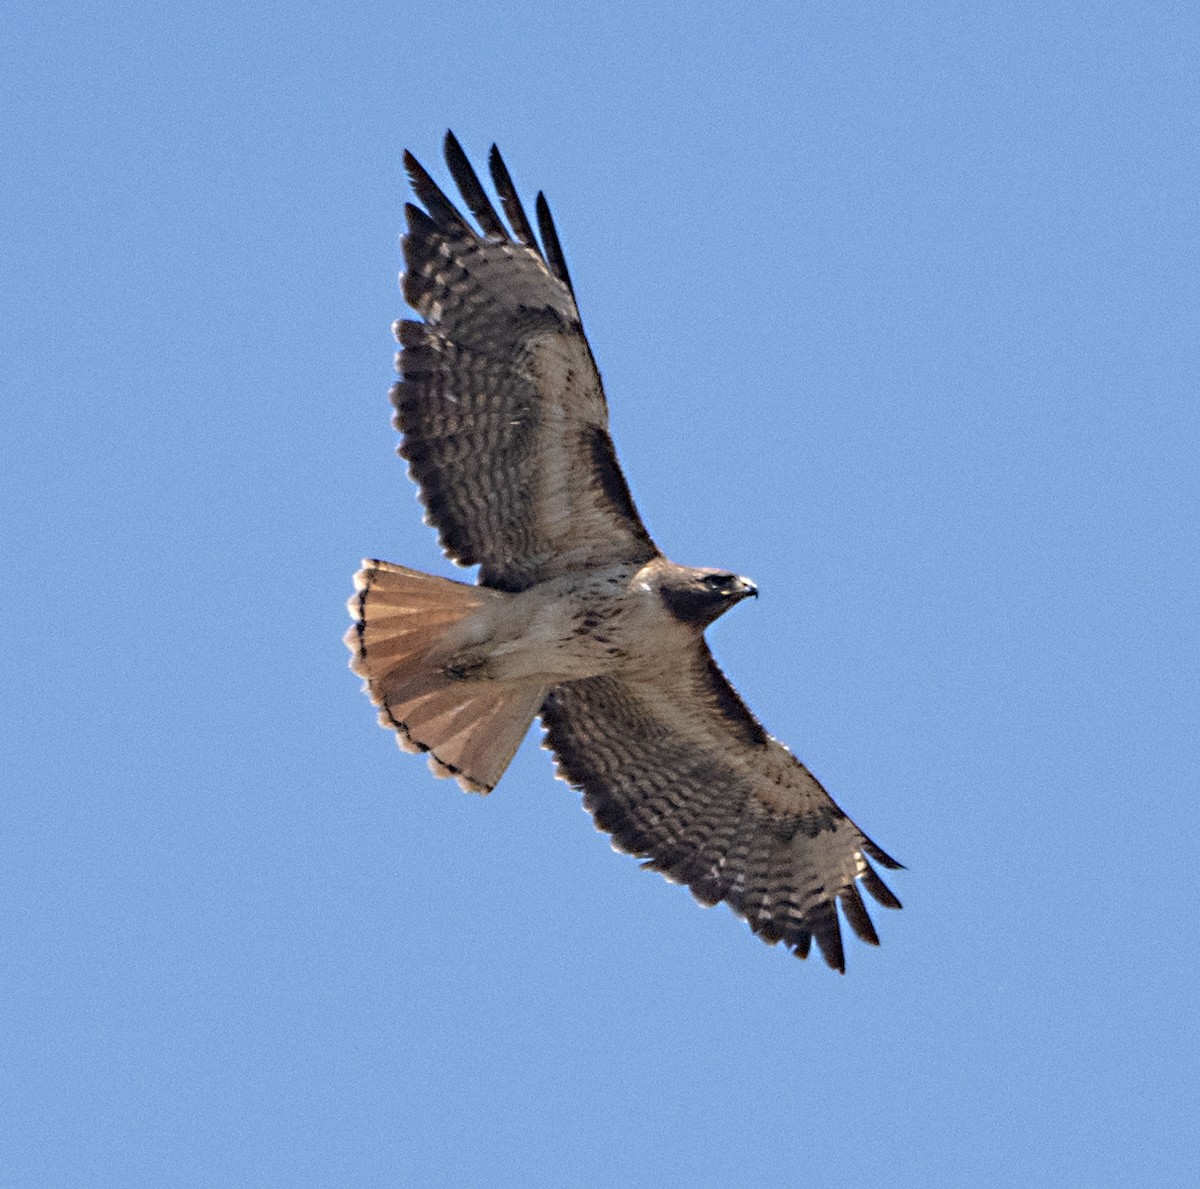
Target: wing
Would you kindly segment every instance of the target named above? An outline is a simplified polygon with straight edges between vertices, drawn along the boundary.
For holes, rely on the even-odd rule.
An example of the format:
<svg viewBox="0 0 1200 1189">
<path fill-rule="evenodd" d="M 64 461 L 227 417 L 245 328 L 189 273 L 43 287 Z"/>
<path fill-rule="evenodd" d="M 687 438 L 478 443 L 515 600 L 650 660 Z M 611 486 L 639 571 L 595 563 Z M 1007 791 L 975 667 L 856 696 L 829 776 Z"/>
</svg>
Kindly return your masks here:
<svg viewBox="0 0 1200 1189">
<path fill-rule="evenodd" d="M 398 322 L 400 380 L 391 391 L 404 456 L 446 553 L 461 565 L 480 564 L 480 583 L 512 592 L 574 569 L 623 562 L 641 565 L 659 553 L 637 514 L 607 430 L 607 408 L 600 377 L 583 332 L 562 250 L 544 196 L 537 198 L 540 247 L 496 147 L 490 154 L 491 175 L 513 233 L 498 215 L 454 136 L 447 132 L 445 150 L 450 171 L 483 234 L 478 233 L 409 153 L 405 159 L 414 192 L 426 209 L 406 206 L 404 298 L 425 320 Z"/>
<path fill-rule="evenodd" d="M 879 941 L 856 885 L 860 882 L 880 904 L 897 909 L 901 905 L 873 868 L 868 856 L 888 868 L 901 867 L 857 828 L 788 749 L 768 735 L 725 678 L 702 641 L 692 661 L 672 678 L 634 684 L 606 676 L 556 686 L 542 705 L 542 720 L 562 778 L 583 790 L 585 807 L 593 814 L 597 827 L 611 834 L 615 848 L 645 859 L 644 865 L 689 888 L 705 906 L 724 900 L 767 943 L 782 941 L 803 959 L 814 937 L 829 966 L 845 972 L 837 904 L 857 936 L 873 945 Z"/>
</svg>

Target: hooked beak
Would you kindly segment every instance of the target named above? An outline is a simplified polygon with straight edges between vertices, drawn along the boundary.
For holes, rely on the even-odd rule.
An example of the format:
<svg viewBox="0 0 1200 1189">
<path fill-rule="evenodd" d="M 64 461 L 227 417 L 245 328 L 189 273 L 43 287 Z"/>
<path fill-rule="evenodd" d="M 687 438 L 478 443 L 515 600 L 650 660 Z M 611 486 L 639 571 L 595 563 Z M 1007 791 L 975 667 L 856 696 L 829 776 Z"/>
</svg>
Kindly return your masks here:
<svg viewBox="0 0 1200 1189">
<path fill-rule="evenodd" d="M 738 576 L 734 584 L 731 593 L 735 594 L 738 598 L 753 597 L 757 598 L 759 593 L 756 585 L 750 580 L 744 577 Z"/>
</svg>

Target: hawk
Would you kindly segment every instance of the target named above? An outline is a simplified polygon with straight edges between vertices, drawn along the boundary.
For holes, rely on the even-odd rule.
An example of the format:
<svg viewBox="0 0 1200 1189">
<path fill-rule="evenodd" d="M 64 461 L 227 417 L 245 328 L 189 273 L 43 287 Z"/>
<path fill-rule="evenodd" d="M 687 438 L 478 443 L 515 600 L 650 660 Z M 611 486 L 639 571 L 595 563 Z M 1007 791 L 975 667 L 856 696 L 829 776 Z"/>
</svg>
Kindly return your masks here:
<svg viewBox="0 0 1200 1189">
<path fill-rule="evenodd" d="M 445 158 L 474 226 L 409 152 L 404 161 L 419 206 L 406 205 L 404 297 L 422 319 L 397 322 L 399 380 L 390 392 L 403 456 L 446 555 L 461 566 L 479 566 L 476 585 L 461 583 L 379 560 L 365 560 L 349 604 L 351 665 L 404 750 L 426 752 L 435 775 L 454 778 L 466 790 L 487 793 L 497 784 L 536 715 L 560 777 L 573 786 L 615 849 L 634 855 L 709 906 L 724 901 L 768 944 L 782 942 L 803 959 L 814 939 L 829 967 L 845 971 L 838 909 L 862 941 L 879 944 L 858 885 L 887 908 L 901 907 L 870 862 L 900 867 L 850 820 L 803 764 L 762 726 L 719 669 L 705 641 L 705 627 L 757 589 L 736 572 L 678 565 L 660 553 L 634 506 L 608 431 L 605 393 L 581 321 L 559 237 L 543 194 L 536 199 L 536 235 L 498 149 L 490 149 L 490 172 L 505 218 L 498 213 L 454 135 L 446 133 Z"/>
</svg>

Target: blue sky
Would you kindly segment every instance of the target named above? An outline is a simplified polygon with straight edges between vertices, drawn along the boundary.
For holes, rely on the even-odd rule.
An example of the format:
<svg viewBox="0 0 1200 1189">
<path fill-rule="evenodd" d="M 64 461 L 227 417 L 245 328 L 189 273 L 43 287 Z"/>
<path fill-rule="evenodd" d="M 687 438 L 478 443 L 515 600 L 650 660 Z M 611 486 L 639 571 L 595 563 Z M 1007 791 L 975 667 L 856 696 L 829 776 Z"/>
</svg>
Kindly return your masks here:
<svg viewBox="0 0 1200 1189">
<path fill-rule="evenodd" d="M 6 242 L 3 287 L 3 807 L 3 1181 L 14 1186 L 611 1184 L 1186 1185 L 1197 1170 L 1197 773 L 1200 769 L 1200 414 L 1197 409 L 1200 18 L 1192 4 L 784 4 L 633 6 L 486 4 L 17 4 L 0 55 Z M 882 948 L 849 943 L 847 976 L 760 945 L 742 923 L 611 853 L 532 736 L 491 798 L 468 797 L 395 748 L 346 666 L 344 603 L 363 555 L 448 573 L 397 458 L 388 407 L 407 146 L 444 180 L 439 141 L 450 126 L 477 162 L 497 140 L 524 195 L 548 191 L 610 400 L 616 443 L 644 519 L 671 557 L 752 575 L 763 593 L 712 630 L 713 650 L 748 701 L 877 841 L 909 866 L 891 881 L 906 909 L 876 913 Z"/>
</svg>

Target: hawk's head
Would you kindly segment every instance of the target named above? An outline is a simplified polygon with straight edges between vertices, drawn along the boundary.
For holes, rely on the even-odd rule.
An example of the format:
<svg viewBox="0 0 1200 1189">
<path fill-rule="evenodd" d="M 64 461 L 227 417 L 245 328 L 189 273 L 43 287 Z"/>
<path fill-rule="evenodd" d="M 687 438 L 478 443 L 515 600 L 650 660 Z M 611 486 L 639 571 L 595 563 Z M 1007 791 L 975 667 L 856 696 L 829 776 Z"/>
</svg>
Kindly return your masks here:
<svg viewBox="0 0 1200 1189">
<path fill-rule="evenodd" d="M 706 627 L 732 606 L 749 596 L 758 596 L 757 587 L 749 580 L 730 572 L 705 568 L 692 568 L 676 566 L 660 578 L 659 591 L 664 603 L 672 615 L 680 621 L 702 628 Z"/>
</svg>

